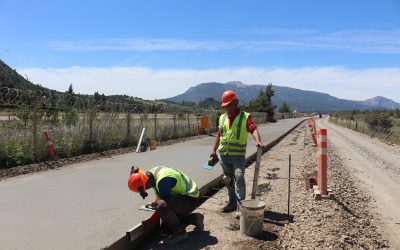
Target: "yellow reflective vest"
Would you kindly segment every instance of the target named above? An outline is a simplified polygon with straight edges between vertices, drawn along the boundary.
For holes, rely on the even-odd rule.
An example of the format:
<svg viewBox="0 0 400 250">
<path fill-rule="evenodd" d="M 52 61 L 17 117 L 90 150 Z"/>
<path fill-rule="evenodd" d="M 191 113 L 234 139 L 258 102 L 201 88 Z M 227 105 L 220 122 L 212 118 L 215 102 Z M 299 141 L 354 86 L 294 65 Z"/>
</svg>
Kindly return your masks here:
<svg viewBox="0 0 400 250">
<path fill-rule="evenodd" d="M 245 155 L 246 151 L 248 135 L 247 128 L 247 120 L 250 113 L 242 111 L 235 117 L 231 128 L 229 128 L 229 119 L 226 113 L 220 116 L 219 122 L 220 126 L 220 144 L 218 148 L 220 155 Z"/>
<path fill-rule="evenodd" d="M 171 190 L 171 195 L 185 195 L 193 197 L 197 199 L 200 195 L 199 191 L 195 182 L 192 180 L 185 174 L 178 170 L 169 167 L 159 166 L 161 167 L 156 167 L 149 170 L 150 173 L 152 173 L 155 179 L 155 187 L 157 199 L 160 199 L 159 194 L 158 185 L 159 181 L 166 177 L 172 177 L 177 181 L 175 186 Z"/>
</svg>

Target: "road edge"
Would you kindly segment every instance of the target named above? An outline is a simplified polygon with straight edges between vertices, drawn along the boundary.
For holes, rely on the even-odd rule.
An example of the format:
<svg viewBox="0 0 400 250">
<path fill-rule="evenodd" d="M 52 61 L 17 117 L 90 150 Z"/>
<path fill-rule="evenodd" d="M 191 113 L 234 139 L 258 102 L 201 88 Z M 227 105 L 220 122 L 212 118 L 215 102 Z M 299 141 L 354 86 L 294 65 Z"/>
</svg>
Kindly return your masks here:
<svg viewBox="0 0 400 250">
<path fill-rule="evenodd" d="M 126 234 L 121 237 L 116 241 L 110 245 L 102 249 L 112 250 L 129 249 L 133 249 L 141 246 L 148 241 L 151 237 L 151 232 L 146 232 L 144 224 L 152 218 L 150 218 L 145 221 L 134 226 L 127 231 Z M 222 186 L 222 180 L 223 174 L 220 175 L 208 183 L 204 185 L 200 188 L 200 193 L 204 196 L 210 197 L 218 191 Z M 308 118 L 304 118 L 290 129 L 274 140 L 263 147 L 263 154 L 267 152 L 271 149 L 290 133 L 306 120 Z M 246 158 L 246 168 L 254 162 L 258 153 L 255 153 Z M 153 225 L 152 228 L 157 225 Z"/>
</svg>

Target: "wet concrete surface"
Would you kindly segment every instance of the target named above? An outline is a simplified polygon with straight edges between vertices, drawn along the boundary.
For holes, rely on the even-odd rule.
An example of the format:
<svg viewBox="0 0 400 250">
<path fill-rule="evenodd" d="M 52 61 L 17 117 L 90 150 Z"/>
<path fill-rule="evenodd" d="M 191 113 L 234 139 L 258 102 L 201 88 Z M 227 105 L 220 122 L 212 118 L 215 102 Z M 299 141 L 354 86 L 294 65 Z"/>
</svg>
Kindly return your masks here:
<svg viewBox="0 0 400 250">
<path fill-rule="evenodd" d="M 136 165 L 146 170 L 159 165 L 170 166 L 181 170 L 186 173 L 201 187 L 221 174 L 221 168 L 218 163 L 211 171 L 200 167 L 208 158 L 215 139 L 214 136 L 185 142 L 158 148 L 154 151 L 139 153 L 130 153 L 109 158 L 76 164 L 60 169 L 7 179 L 0 182 L 0 249 L 98 249 L 108 246 L 125 234 L 127 230 L 149 216 L 149 212 L 137 210 L 140 205 L 154 200 L 154 195 L 151 189 L 148 197 L 145 201 L 137 194 L 130 192 L 127 186 L 127 181 L 131 166 Z M 301 119 L 293 119 L 281 120 L 276 123 L 259 126 L 263 144 L 267 144 L 286 132 L 299 123 Z M 247 155 L 255 154 L 256 150 L 253 138 L 249 136 Z"/>
</svg>

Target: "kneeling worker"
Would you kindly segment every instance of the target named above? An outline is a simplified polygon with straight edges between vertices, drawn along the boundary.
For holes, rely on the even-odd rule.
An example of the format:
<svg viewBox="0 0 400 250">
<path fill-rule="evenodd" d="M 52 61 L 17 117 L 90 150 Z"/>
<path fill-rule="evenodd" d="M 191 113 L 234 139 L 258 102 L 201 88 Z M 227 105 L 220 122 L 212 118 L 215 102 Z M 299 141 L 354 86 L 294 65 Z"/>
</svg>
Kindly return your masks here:
<svg viewBox="0 0 400 250">
<path fill-rule="evenodd" d="M 129 189 L 134 192 L 140 193 L 143 199 L 148 195 L 146 189 L 154 188 L 157 199 L 152 205 L 162 221 L 161 229 L 168 230 L 172 233 L 163 242 L 167 244 L 176 244 L 189 238 L 186 229 L 186 225 L 196 225 L 195 231 L 202 231 L 204 227 L 203 221 L 205 217 L 199 213 L 192 213 L 200 203 L 200 194 L 196 184 L 185 174 L 178 170 L 168 167 L 161 166 L 153 168 L 146 172 L 137 167 L 132 167 L 131 174 L 128 180 Z"/>
</svg>

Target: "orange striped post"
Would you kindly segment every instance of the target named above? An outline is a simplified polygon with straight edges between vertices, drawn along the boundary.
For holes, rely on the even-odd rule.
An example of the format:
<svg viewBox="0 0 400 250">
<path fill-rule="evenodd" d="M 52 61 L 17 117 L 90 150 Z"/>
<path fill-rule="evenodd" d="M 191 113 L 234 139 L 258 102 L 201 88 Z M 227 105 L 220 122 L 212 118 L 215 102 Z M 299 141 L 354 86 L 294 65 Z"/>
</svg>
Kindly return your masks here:
<svg viewBox="0 0 400 250">
<path fill-rule="evenodd" d="M 327 184 L 327 129 L 320 129 L 318 133 L 318 137 L 319 141 L 318 142 L 318 187 L 321 195 L 328 195 Z"/>
<path fill-rule="evenodd" d="M 52 160 L 54 160 L 54 153 L 53 142 L 52 144 L 51 139 L 49 134 L 46 130 L 44 133 L 44 135 L 48 145 L 48 149 L 51 161 Z"/>
<path fill-rule="evenodd" d="M 317 135 L 316 127 L 315 118 L 312 118 L 312 123 L 314 134 L 315 135 Z"/>
<path fill-rule="evenodd" d="M 312 118 L 309 118 L 308 123 L 309 121 L 309 127 L 310 133 L 312 137 L 312 139 L 314 143 L 314 145 L 317 145 L 316 133 L 315 132 L 315 127 L 313 127 L 313 122 Z"/>
</svg>

